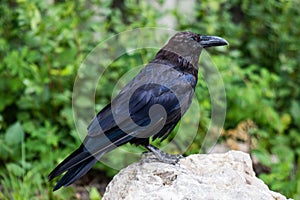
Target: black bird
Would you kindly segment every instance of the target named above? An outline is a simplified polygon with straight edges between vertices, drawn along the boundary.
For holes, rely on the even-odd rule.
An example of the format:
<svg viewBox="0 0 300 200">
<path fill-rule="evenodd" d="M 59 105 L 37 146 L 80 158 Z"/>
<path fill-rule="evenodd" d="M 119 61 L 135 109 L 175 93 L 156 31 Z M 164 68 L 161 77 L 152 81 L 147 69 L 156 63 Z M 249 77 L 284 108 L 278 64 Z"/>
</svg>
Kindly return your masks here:
<svg viewBox="0 0 300 200">
<path fill-rule="evenodd" d="M 85 174 L 104 154 L 123 144 L 128 142 L 138 145 L 142 145 L 150 151 L 153 152 L 160 161 L 173 164 L 177 162 L 180 156 L 168 154 L 149 144 L 149 138 L 164 140 L 174 128 L 183 115 L 189 107 L 191 103 L 198 77 L 198 61 L 202 49 L 207 47 L 228 45 L 227 41 L 222 38 L 214 36 L 205 36 L 190 32 L 179 32 L 173 36 L 165 46 L 160 50 L 152 61 L 143 68 L 135 78 L 133 78 L 107 106 L 102 109 L 92 121 L 88 128 L 88 133 L 82 145 L 55 168 L 48 176 L 49 181 L 67 171 L 52 190 L 54 191 L 63 186 L 68 186 Z"/>
</svg>

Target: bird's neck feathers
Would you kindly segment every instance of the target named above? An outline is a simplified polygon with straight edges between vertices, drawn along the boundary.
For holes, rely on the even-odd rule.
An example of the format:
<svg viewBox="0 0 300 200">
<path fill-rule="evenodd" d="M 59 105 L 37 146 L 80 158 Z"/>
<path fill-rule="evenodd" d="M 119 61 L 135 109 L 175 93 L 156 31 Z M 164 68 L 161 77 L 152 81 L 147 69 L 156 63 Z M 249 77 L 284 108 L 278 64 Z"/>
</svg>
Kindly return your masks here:
<svg viewBox="0 0 300 200">
<path fill-rule="evenodd" d="M 193 74 L 194 76 L 198 71 L 198 62 L 200 54 L 202 50 L 202 47 L 195 41 L 188 38 L 185 35 L 179 34 L 171 38 L 168 42 L 157 54 L 153 62 L 157 62 L 158 63 L 167 61 L 168 62 L 174 65 L 175 68 L 180 68 L 181 71 Z"/>
<path fill-rule="evenodd" d="M 152 62 L 162 64 L 170 64 L 174 66 L 174 68 L 190 74 L 197 75 L 198 71 L 198 59 L 199 55 L 197 58 L 197 61 L 193 61 L 195 60 L 191 58 L 193 57 L 184 57 L 180 55 L 179 56 L 176 52 L 170 51 L 169 51 L 163 48 L 157 53 L 153 61 L 150 62 Z"/>
</svg>

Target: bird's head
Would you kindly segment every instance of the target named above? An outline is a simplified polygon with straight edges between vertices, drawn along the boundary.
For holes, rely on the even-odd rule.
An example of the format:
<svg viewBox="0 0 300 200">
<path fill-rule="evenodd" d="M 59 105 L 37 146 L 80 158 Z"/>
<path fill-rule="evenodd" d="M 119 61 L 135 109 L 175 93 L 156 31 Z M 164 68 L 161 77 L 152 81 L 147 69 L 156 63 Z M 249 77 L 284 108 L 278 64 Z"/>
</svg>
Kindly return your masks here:
<svg viewBox="0 0 300 200">
<path fill-rule="evenodd" d="M 164 47 L 165 50 L 173 52 L 183 57 L 188 61 L 192 63 L 195 67 L 197 65 L 199 58 L 201 52 L 203 48 L 206 48 L 216 46 L 221 46 L 228 45 L 228 42 L 224 39 L 220 37 L 214 36 L 206 36 L 187 31 L 185 32 L 180 32 L 174 35 L 168 42 Z"/>
<path fill-rule="evenodd" d="M 186 46 L 198 48 L 205 48 L 215 46 L 221 46 L 228 45 L 228 42 L 224 39 L 220 37 L 214 36 L 208 36 L 202 35 L 187 31 L 183 32 L 180 32 L 174 35 L 169 41 L 169 43 L 173 43 L 172 44 L 177 46 L 178 44 L 182 44 L 179 46 Z"/>
</svg>

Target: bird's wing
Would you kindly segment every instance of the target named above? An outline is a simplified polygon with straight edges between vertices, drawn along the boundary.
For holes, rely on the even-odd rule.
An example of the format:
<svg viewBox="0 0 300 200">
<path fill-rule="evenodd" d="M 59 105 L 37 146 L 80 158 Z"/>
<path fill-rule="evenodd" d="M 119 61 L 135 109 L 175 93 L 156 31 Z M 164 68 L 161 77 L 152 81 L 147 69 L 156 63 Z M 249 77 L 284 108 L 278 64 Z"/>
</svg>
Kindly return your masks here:
<svg viewBox="0 0 300 200">
<path fill-rule="evenodd" d="M 83 144 L 92 152 L 98 152 L 104 149 L 110 150 L 116 147 L 128 142 L 137 137 L 149 137 L 154 135 L 154 138 L 160 137 L 165 130 L 169 132 L 170 128 L 165 127 L 162 129 L 163 126 L 173 123 L 177 123 L 183 113 L 184 114 L 190 103 L 193 92 L 190 82 L 182 72 L 179 72 L 170 66 L 166 65 L 157 65 L 150 63 L 131 81 L 124 87 L 111 103 L 101 110 L 93 120 L 88 128 L 88 134 Z M 160 128 L 161 130 L 160 135 L 155 135 Z M 154 106 L 159 104 L 160 107 Z M 152 116 L 150 112 L 152 110 Z"/>
<path fill-rule="evenodd" d="M 101 149 L 106 148 L 110 151 L 110 146 L 115 147 L 130 141 L 132 139 L 138 137 L 143 137 L 148 138 L 153 135 L 163 127 L 164 123 L 168 123 L 172 119 L 181 114 L 179 102 L 175 94 L 171 90 L 164 86 L 156 84 L 145 84 L 136 89 L 132 94 L 130 98 L 125 97 L 126 93 L 116 97 L 111 104 L 104 108 L 91 123 L 88 129 L 88 135 L 84 142 L 85 146 L 89 149 L 91 148 L 92 152 L 101 150 Z M 160 106 L 155 108 L 155 105 L 159 105 Z M 152 116 L 150 111 L 152 107 Z M 116 118 L 120 118 L 117 121 Z"/>
</svg>

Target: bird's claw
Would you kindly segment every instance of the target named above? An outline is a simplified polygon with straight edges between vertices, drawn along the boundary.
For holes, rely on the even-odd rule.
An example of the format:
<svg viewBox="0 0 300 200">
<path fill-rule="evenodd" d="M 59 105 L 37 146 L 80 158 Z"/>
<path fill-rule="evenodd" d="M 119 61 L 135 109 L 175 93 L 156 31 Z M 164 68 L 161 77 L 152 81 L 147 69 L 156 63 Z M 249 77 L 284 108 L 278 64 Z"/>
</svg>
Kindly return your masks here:
<svg viewBox="0 0 300 200">
<path fill-rule="evenodd" d="M 182 157 L 183 159 L 183 156 L 179 154 L 170 154 L 164 153 L 166 154 L 160 157 L 157 158 L 162 162 L 170 164 L 177 164 Z"/>
<path fill-rule="evenodd" d="M 148 145 L 147 148 L 148 149 L 152 152 L 159 161 L 170 164 L 177 164 L 182 157 L 183 159 L 183 156 L 179 154 L 169 154 L 151 145 Z"/>
</svg>

